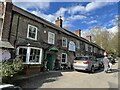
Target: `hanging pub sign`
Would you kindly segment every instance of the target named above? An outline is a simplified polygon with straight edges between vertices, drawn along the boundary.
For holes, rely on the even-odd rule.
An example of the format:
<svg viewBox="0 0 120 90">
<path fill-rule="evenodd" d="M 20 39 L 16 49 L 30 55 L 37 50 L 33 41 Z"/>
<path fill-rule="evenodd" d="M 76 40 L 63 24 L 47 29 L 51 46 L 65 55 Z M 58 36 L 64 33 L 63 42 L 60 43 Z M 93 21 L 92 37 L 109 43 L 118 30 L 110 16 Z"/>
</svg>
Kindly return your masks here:
<svg viewBox="0 0 120 90">
<path fill-rule="evenodd" d="M 71 51 L 75 51 L 75 44 L 72 40 L 71 42 L 70 40 L 68 50 Z"/>
</svg>

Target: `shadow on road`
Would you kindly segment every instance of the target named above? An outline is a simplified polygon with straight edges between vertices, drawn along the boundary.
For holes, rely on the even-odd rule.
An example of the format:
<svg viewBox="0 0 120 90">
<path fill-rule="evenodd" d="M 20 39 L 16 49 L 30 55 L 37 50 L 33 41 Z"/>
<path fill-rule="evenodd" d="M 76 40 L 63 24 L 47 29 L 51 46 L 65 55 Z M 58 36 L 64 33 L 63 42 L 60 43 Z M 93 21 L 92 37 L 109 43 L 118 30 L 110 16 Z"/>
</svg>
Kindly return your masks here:
<svg viewBox="0 0 120 90">
<path fill-rule="evenodd" d="M 107 73 L 113 73 L 120 72 L 120 70 L 118 69 L 110 69 L 112 70 Z"/>
<path fill-rule="evenodd" d="M 63 76 L 62 75 L 60 71 L 54 71 L 56 72 L 51 72 L 43 73 L 37 76 L 24 80 L 16 84 L 21 87 L 22 87 L 23 90 L 36 90 L 36 89 L 41 87 L 43 84 L 43 83 L 47 83 L 57 81 L 57 77 Z"/>
</svg>

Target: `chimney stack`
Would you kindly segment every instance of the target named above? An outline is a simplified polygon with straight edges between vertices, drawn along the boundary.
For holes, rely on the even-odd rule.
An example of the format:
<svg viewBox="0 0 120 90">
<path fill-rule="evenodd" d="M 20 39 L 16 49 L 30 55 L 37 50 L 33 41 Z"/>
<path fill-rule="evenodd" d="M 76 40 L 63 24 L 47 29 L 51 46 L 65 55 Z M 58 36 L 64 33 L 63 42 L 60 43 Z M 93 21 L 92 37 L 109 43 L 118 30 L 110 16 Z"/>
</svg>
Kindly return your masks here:
<svg viewBox="0 0 120 90">
<path fill-rule="evenodd" d="M 62 28 L 62 20 L 60 15 L 58 18 L 57 16 L 57 20 L 55 22 L 56 25 Z"/>
<path fill-rule="evenodd" d="M 92 38 L 91 35 L 87 35 L 89 36 L 86 36 L 86 39 L 90 42 L 92 42 Z"/>
<path fill-rule="evenodd" d="M 81 30 L 79 29 L 75 31 L 75 34 L 80 37 L 81 37 Z"/>
</svg>

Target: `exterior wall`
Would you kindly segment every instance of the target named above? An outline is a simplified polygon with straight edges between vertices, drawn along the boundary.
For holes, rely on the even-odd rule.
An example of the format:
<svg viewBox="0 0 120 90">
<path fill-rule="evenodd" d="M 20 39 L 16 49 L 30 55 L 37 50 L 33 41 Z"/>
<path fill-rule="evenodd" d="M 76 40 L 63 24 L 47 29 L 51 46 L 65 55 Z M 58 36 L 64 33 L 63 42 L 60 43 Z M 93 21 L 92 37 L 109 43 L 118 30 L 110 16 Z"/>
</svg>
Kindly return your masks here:
<svg viewBox="0 0 120 90">
<path fill-rule="evenodd" d="M 2 32 L 1 34 L 2 30 L 2 19 L 0 19 L 0 39 L 1 41 Z"/>
<path fill-rule="evenodd" d="M 3 17 L 3 8 L 4 10 L 3 6 L 4 6 L 2 2 L 0 2 L 0 41 L 2 37 L 2 29 Z"/>
<path fill-rule="evenodd" d="M 0 2 L 0 16 L 4 15 L 3 14 L 3 11 L 4 7 L 3 6 L 3 2 Z"/>
<path fill-rule="evenodd" d="M 17 48 L 17 47 L 21 46 L 41 48 L 43 49 L 43 54 L 42 52 L 43 57 L 42 61 L 44 61 L 44 60 L 48 54 L 50 54 L 54 55 L 53 62 L 53 67 L 55 62 L 55 61 L 58 56 L 60 56 L 59 60 L 60 59 L 61 61 L 61 55 L 62 53 L 66 53 L 67 55 L 67 64 L 68 62 L 72 62 L 73 59 L 74 61 L 75 56 L 80 55 L 92 55 L 99 54 L 97 48 L 93 45 L 89 41 L 85 40 L 82 40 L 81 37 L 75 37 L 71 36 L 64 32 L 59 30 L 56 27 L 56 29 L 45 24 L 42 23 L 44 22 L 39 22 L 40 20 L 38 21 L 34 19 L 33 19 L 28 16 L 23 15 L 14 11 L 12 11 L 12 7 L 11 3 L 7 3 L 9 4 L 6 7 L 6 11 L 4 19 L 4 23 L 3 30 L 2 40 L 6 40 L 10 42 L 15 48 L 16 50 Z M 32 40 L 27 38 L 28 26 L 29 24 L 34 26 L 37 27 L 37 40 Z M 71 42 L 72 40 L 75 44 L 76 46 L 76 41 L 77 39 L 80 43 L 80 49 L 79 49 L 75 47 L 75 51 L 72 51 L 68 50 L 70 40 Z M 55 34 L 55 44 L 49 44 L 48 41 L 48 32 L 51 32 Z M 67 47 L 62 47 L 62 37 L 66 37 L 67 39 Z M 50 51 L 51 46 L 52 47 L 56 47 L 58 50 L 58 52 L 54 51 Z M 95 52 L 91 52 L 90 46 L 91 46 L 95 47 Z M 85 44 L 88 44 L 88 49 L 86 52 L 85 48 Z"/>
<path fill-rule="evenodd" d="M 3 22 L 3 26 L 2 39 L 4 41 L 8 41 L 9 35 L 10 26 L 11 22 L 12 14 L 12 3 L 7 2 L 3 4 L 5 4 L 4 8 L 5 10 L 5 12 Z"/>
</svg>

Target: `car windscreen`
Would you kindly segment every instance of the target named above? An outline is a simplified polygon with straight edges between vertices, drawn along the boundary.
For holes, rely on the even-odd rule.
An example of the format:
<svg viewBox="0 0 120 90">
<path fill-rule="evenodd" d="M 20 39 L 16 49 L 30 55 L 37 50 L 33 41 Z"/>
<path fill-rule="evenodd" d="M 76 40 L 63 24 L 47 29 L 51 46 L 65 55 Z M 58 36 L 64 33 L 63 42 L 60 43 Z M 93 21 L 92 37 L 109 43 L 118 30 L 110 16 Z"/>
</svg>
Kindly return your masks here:
<svg viewBox="0 0 120 90">
<path fill-rule="evenodd" d="M 88 57 L 76 57 L 75 60 L 88 60 Z"/>
</svg>

